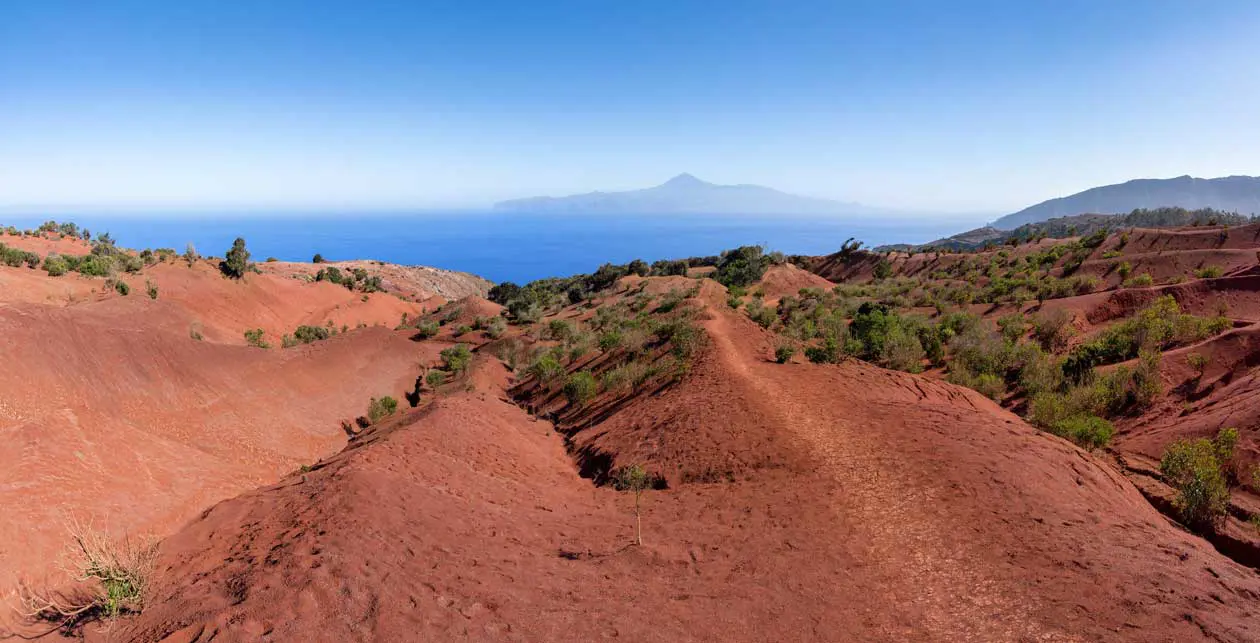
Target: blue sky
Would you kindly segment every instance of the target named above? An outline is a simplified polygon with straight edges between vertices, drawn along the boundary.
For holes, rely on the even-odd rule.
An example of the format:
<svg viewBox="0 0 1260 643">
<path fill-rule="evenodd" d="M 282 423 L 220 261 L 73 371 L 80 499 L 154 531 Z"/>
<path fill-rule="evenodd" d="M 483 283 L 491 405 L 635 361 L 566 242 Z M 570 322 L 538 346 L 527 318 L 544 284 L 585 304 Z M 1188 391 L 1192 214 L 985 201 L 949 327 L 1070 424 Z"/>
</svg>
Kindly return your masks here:
<svg viewBox="0 0 1260 643">
<path fill-rule="evenodd" d="M 1260 38 L 1260 3 L 1241 1 L 742 2 L 629 1 L 531 2 L 77 2 L 0 0 L 0 206 L 368 208 L 480 206 L 502 198 L 648 186 L 685 171 L 718 183 L 759 183 L 803 194 L 918 210 L 1006 212 L 1051 197 L 1129 178 L 1260 174 Z"/>
</svg>

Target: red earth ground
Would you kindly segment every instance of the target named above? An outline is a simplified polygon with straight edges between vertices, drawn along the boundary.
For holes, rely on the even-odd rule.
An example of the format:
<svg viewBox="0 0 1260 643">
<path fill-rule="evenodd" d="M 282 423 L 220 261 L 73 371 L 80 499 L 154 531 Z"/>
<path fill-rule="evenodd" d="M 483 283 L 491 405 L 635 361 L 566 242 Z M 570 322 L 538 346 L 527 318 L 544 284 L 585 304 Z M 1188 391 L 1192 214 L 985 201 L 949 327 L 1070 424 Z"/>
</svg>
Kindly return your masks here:
<svg viewBox="0 0 1260 643">
<path fill-rule="evenodd" d="M 977 393 L 942 382 L 853 362 L 837 366 L 771 363 L 772 337 L 724 305 L 724 290 L 709 281 L 699 293 L 708 340 L 689 376 L 577 429 L 577 440 L 598 439 L 611 463 L 728 471 L 722 482 L 685 482 L 671 475 L 668 489 L 645 492 L 644 546 L 632 546 L 632 498 L 580 478 L 552 426 L 528 415 L 504 394 L 512 380 L 498 361 L 482 355 L 469 378 L 449 384 L 444 394 L 361 438 L 314 470 L 214 506 L 162 544 L 155 596 L 140 616 L 91 637 L 135 641 L 439 640 L 880 640 L 1249 641 L 1260 636 L 1252 615 L 1260 597 L 1260 577 L 1169 522 L 1109 465 L 1060 439 L 1039 432 Z"/>
<path fill-rule="evenodd" d="M 240 345 L 240 317 L 197 296 L 148 298 L 110 296 L 62 307 L 26 300 L 0 309 L 0 350 L 33 373 L 10 372 L 0 385 L 20 424 L 0 409 L 0 431 L 27 440 L 0 508 L 29 503 L 116 507 L 120 528 L 163 534 L 153 586 L 142 614 L 81 631 L 91 641 L 172 641 L 648 640 L 1125 641 L 1259 641 L 1260 576 L 1163 517 L 1109 461 L 1042 432 L 975 392 L 925 376 L 889 371 L 852 360 L 841 365 L 773 364 L 775 337 L 726 305 L 726 291 L 711 280 L 626 278 L 604 302 L 692 289 L 705 337 L 683 379 L 621 399 L 598 397 L 582 409 L 549 394 L 529 405 L 559 425 L 529 415 L 514 399 L 531 399 L 531 380 L 514 378 L 486 345 L 467 374 L 303 472 L 279 475 L 334 451 L 345 437 L 336 420 L 363 412 L 367 396 L 405 391 L 447 342 L 409 342 L 410 331 L 369 328 L 296 349 L 266 351 Z M 644 545 L 633 546 L 633 496 L 583 479 L 573 458 L 582 455 L 609 468 L 641 463 L 669 483 L 643 494 Z M 298 283 L 290 301 L 255 305 L 259 311 L 280 310 L 268 334 L 330 312 L 319 284 Z M 818 280 L 786 269 L 771 274 L 772 291 Z M 224 344 L 187 338 L 193 315 L 221 336 Z M 46 528 L 29 540 L 47 558 L 59 542 Z M 10 538 L 50 517 L 22 514 Z M 559 318 L 587 318 L 593 311 L 569 308 Z M 498 311 L 471 298 L 465 312 Z M 599 368 L 597 354 L 569 368 Z"/>
<path fill-rule="evenodd" d="M 212 503 L 248 490 L 339 449 L 347 439 L 340 423 L 363 413 L 371 397 L 389 394 L 401 399 L 442 346 L 414 344 L 406 331 L 390 331 L 404 311 L 417 316 L 426 306 L 384 293 L 364 295 L 327 283 L 311 283 L 272 274 L 250 274 L 242 283 L 223 278 L 209 262 L 179 262 L 147 266 L 138 274 L 120 277 L 131 284 L 130 296 L 121 296 L 102 279 L 70 274 L 55 278 L 38 269 L 0 267 L 0 360 L 9 367 L 0 371 L 0 434 L 8 448 L 0 451 L 0 505 L 7 519 L 0 523 L 0 575 L 5 595 L 17 579 L 58 581 L 68 522 L 90 523 L 113 534 L 165 535 Z M 329 321 L 352 329 L 323 342 L 281 350 L 278 339 L 301 324 L 324 325 Z M 89 249 L 50 245 L 48 239 L 4 237 L 5 244 L 33 251 L 50 250 L 83 254 Z M 265 328 L 271 351 L 247 346 L 242 333 L 249 328 Z M 485 281 L 468 277 L 461 287 L 470 292 L 484 292 Z M 411 290 L 402 295 L 424 301 L 441 300 L 429 291 Z M 457 273 L 448 273 L 448 293 L 461 288 Z M 145 293 L 149 283 L 158 286 L 156 300 Z M 0 625 L 13 615 L 4 610 Z"/>
</svg>

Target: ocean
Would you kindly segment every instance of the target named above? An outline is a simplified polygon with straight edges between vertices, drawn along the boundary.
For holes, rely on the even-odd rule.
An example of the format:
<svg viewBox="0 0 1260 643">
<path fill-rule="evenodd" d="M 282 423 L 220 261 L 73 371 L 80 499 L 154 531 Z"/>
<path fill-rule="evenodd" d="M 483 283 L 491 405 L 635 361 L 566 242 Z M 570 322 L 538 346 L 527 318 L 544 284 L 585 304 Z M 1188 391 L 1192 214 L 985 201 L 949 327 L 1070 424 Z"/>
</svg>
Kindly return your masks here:
<svg viewBox="0 0 1260 643">
<path fill-rule="evenodd" d="M 711 255 L 736 246 L 757 244 L 789 254 L 826 254 L 836 251 L 851 236 L 871 246 L 892 243 L 921 243 L 976 227 L 983 221 L 978 217 L 916 221 L 882 220 L 877 217 L 827 217 L 718 215 L 628 215 L 530 214 L 487 212 L 349 213 L 300 216 L 286 213 L 174 214 L 19 214 L 0 212 L 0 225 L 34 227 L 46 220 L 73 221 L 97 233 L 108 231 L 120 246 L 135 248 L 172 247 L 181 253 L 190 242 L 204 255 L 222 255 L 237 237 L 243 237 L 255 261 L 273 257 L 281 260 L 308 261 L 318 252 L 328 260 L 373 259 L 402 264 L 423 265 L 474 273 L 496 282 L 509 280 L 521 283 L 540 278 L 590 272 L 602 264 Z"/>
</svg>

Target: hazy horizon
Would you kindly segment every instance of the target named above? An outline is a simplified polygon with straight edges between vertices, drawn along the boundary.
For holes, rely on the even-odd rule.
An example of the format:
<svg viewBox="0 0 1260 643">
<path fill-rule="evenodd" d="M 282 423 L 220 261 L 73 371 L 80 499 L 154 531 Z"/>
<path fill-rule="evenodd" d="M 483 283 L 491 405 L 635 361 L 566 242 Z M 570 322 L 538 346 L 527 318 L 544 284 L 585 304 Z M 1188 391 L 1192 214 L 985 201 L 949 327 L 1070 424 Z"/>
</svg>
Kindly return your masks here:
<svg viewBox="0 0 1260 643">
<path fill-rule="evenodd" d="M 685 171 L 717 184 L 757 184 L 796 194 L 938 216 L 1000 216 L 1053 197 L 1130 179 L 1260 174 L 1260 131 L 1251 125 L 1260 44 L 1251 35 L 1260 6 L 1240 1 L 1194 4 L 1181 2 L 937 3 L 736 3 L 715 8 L 703 3 L 653 2 L 615 5 L 558 2 L 434 7 L 294 2 L 241 6 L 205 2 L 165 3 L 139 1 L 87 4 L 64 2 L 6 4 L 0 16 L 0 212 L 49 210 L 189 213 L 256 210 L 309 212 L 483 210 L 498 200 L 646 188 Z"/>
</svg>

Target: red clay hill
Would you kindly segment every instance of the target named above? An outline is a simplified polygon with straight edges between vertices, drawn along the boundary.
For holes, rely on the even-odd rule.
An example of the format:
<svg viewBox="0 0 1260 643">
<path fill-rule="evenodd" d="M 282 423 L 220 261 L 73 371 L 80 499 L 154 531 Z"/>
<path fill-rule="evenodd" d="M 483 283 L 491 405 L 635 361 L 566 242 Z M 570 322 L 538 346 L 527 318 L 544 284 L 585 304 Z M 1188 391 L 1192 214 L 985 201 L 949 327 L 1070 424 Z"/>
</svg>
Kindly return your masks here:
<svg viewBox="0 0 1260 643">
<path fill-rule="evenodd" d="M 109 505 L 115 535 L 146 530 L 161 536 L 137 612 L 70 622 L 61 630 L 96 641 L 704 640 L 1051 641 L 1259 641 L 1260 575 L 1158 511 L 1107 450 L 1087 450 L 1024 421 L 1015 391 L 998 401 L 947 380 L 947 365 L 893 371 L 857 358 L 858 344 L 829 348 L 815 331 L 806 336 L 748 305 L 775 298 L 788 319 L 803 299 L 824 301 L 833 266 L 843 266 L 851 288 L 883 287 L 870 273 L 882 258 L 900 267 L 931 259 L 855 255 L 763 270 L 735 296 L 715 279 L 611 273 L 490 293 L 503 308 L 477 297 L 409 311 L 408 323 L 346 331 L 296 348 L 261 350 L 232 337 L 230 306 L 187 309 L 174 298 L 108 295 L 96 291 L 70 305 L 21 301 L 0 310 L 26 341 L 0 344 L 31 371 L 3 379 L 5 436 L 20 436 L 20 475 L 4 468 L 13 533 L 32 532 L 8 573 L 39 567 L 62 544 L 46 513 L 68 504 L 90 510 Z M 267 274 L 247 274 L 244 285 L 170 261 L 139 272 L 243 292 L 274 282 L 298 283 L 274 333 L 324 313 L 323 284 Z M 414 391 L 413 401 L 342 431 L 337 420 L 363 412 L 367 398 Z M 1098 292 L 1076 305 L 1082 334 L 1104 327 L 1090 311 L 1128 306 Z M 1115 443 L 1124 455 L 1128 437 L 1153 432 L 1135 415 Z M 194 315 L 225 339 L 190 339 L 187 327 Z M 1223 355 L 1245 320 L 1238 303 L 1232 330 L 1213 338 Z M 62 623 L 29 619 L 13 626 L 29 635 Z M 828 298 L 816 328 L 839 328 Z M 1249 378 L 1245 358 L 1222 390 Z M 1187 280 L 1186 308 L 1204 287 Z M 635 545 L 636 505 L 641 515 L 642 545 Z M 887 293 L 863 292 L 854 301 L 872 302 Z M 780 351 L 791 341 L 811 357 Z"/>
</svg>

